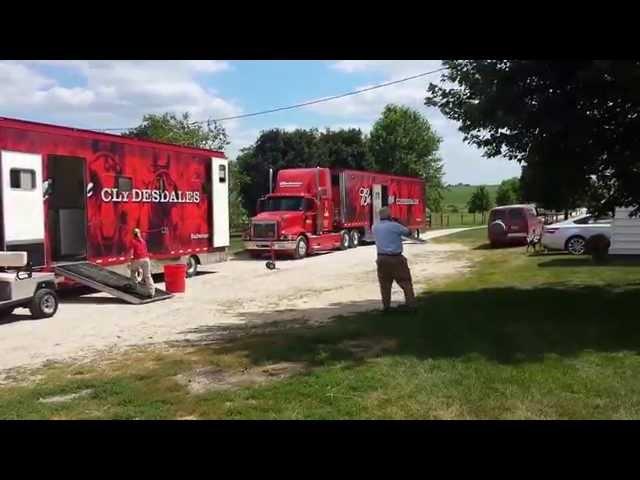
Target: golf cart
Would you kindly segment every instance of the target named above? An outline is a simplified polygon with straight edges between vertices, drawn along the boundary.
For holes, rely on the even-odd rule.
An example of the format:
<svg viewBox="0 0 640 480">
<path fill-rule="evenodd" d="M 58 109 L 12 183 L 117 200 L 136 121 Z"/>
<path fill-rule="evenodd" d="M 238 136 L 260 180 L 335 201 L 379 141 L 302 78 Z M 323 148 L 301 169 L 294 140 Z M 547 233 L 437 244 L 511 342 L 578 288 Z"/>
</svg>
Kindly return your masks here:
<svg viewBox="0 0 640 480">
<path fill-rule="evenodd" d="M 16 307 L 25 307 L 29 309 L 33 318 L 38 319 L 52 317 L 58 309 L 58 298 L 55 291 L 54 273 L 42 272 L 33 272 L 30 265 L 28 265 L 26 252 L 10 252 L 0 252 L 0 318 L 11 314 Z"/>
</svg>

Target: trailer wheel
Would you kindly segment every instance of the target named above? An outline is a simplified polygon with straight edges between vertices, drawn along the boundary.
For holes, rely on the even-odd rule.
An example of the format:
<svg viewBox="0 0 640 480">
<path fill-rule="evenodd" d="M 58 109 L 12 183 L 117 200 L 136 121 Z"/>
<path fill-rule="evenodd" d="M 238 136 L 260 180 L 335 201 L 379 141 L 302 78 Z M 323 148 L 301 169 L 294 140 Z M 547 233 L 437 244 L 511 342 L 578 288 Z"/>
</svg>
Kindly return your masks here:
<svg viewBox="0 0 640 480">
<path fill-rule="evenodd" d="M 55 292 L 49 289 L 44 288 L 37 291 L 29 307 L 31 314 L 34 319 L 48 318 L 53 316 L 57 312 L 58 306 L 58 298 Z"/>
<path fill-rule="evenodd" d="M 187 278 L 191 278 L 195 276 L 196 276 L 198 269 L 198 260 L 196 256 L 193 255 L 188 257 L 186 264 L 187 265 L 186 276 Z"/>
<path fill-rule="evenodd" d="M 341 236 L 340 250 L 345 250 L 349 248 L 350 246 L 350 242 L 351 242 L 349 233 L 347 230 L 343 230 L 345 231 L 342 231 Z"/>
<path fill-rule="evenodd" d="M 295 253 L 294 251 L 294 256 L 296 259 L 300 259 L 306 257 L 308 252 L 308 244 L 306 238 L 303 236 L 299 236 L 296 242 Z"/>
<path fill-rule="evenodd" d="M 350 238 L 349 247 L 351 248 L 355 248 L 359 246 L 360 242 L 360 234 L 358 230 L 352 230 L 350 233 Z"/>
</svg>

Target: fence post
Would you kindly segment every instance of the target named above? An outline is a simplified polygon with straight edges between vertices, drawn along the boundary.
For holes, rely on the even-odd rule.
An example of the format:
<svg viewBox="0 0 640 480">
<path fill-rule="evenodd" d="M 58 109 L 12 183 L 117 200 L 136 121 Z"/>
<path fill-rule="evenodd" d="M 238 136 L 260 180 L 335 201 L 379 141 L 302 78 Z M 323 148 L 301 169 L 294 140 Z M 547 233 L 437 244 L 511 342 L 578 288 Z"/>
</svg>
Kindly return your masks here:
<svg viewBox="0 0 640 480">
<path fill-rule="evenodd" d="M 460 216 L 461 214 L 461 224 L 464 225 L 464 219 L 463 215 L 465 215 L 461 213 Z"/>
<path fill-rule="evenodd" d="M 442 211 L 441 214 L 441 220 L 440 225 L 443 226 L 444 224 L 444 215 Z"/>
<path fill-rule="evenodd" d="M 449 226 L 450 222 L 450 217 L 451 216 L 447 215 L 447 226 Z"/>
</svg>

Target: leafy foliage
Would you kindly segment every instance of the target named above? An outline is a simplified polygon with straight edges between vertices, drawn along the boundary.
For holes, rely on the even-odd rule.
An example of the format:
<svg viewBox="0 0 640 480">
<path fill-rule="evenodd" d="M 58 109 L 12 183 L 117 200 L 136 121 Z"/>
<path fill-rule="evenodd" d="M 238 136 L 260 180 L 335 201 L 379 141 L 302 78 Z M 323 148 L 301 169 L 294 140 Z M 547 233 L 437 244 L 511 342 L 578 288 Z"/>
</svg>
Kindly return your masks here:
<svg viewBox="0 0 640 480">
<path fill-rule="evenodd" d="M 194 123 L 189 113 L 185 112 L 179 117 L 172 113 L 154 114 L 145 115 L 140 125 L 123 133 L 124 136 L 149 139 L 187 146 L 215 150 L 223 150 L 230 143 L 226 131 L 223 126 L 213 120 L 205 123 Z"/>
<path fill-rule="evenodd" d="M 517 177 L 502 181 L 498 187 L 496 194 L 496 199 L 495 201 L 498 206 L 514 204 L 522 201 L 522 197 L 520 185 L 520 181 Z"/>
<path fill-rule="evenodd" d="M 467 205 L 469 213 L 480 213 L 485 212 L 489 210 L 494 206 L 489 193 L 485 186 L 479 186 L 474 192 L 471 197 Z"/>
<path fill-rule="evenodd" d="M 375 170 L 403 175 L 416 176 L 423 178 L 427 183 L 427 205 L 431 211 L 440 211 L 442 208 L 443 192 L 445 188 L 443 181 L 443 164 L 438 152 L 442 139 L 435 133 L 427 119 L 418 112 L 408 107 L 390 104 L 386 106 L 381 116 L 373 126 L 369 140 L 369 146 Z"/>
<path fill-rule="evenodd" d="M 636 206 L 640 204 L 640 108 L 640 61 L 614 60 L 544 61 L 503 60 L 458 60 L 443 62 L 448 69 L 442 78 L 447 83 L 429 85 L 425 104 L 438 107 L 447 117 L 459 122 L 466 141 L 483 149 L 487 157 L 503 156 L 523 164 L 523 192 L 529 201 L 536 201 L 546 208 L 567 209 L 586 203 L 596 212 L 610 211 L 613 206 Z"/>
</svg>

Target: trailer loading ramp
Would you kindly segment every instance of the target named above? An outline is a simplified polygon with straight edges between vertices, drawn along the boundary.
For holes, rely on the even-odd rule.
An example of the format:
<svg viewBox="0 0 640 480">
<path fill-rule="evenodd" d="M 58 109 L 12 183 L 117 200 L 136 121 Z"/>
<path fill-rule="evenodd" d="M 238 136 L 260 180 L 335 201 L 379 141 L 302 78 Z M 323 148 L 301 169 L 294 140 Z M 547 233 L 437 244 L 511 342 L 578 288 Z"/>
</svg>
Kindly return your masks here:
<svg viewBox="0 0 640 480">
<path fill-rule="evenodd" d="M 88 262 L 79 262 L 70 264 L 58 265 L 54 267 L 54 271 L 58 274 L 84 285 L 109 294 L 132 304 L 144 304 L 171 298 L 173 295 L 157 288 L 153 297 L 151 298 L 144 294 L 143 289 L 132 282 L 130 278 L 95 264 Z"/>
</svg>

